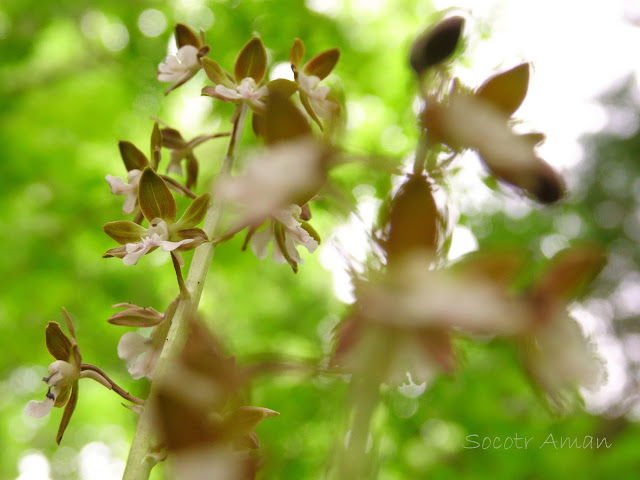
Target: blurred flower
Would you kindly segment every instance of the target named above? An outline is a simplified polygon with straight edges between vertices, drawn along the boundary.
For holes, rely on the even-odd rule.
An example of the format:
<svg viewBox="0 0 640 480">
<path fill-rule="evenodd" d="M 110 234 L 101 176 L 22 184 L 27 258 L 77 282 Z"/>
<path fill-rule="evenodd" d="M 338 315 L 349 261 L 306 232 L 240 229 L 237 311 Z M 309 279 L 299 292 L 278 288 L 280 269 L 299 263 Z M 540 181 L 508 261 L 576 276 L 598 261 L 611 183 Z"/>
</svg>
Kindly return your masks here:
<svg viewBox="0 0 640 480">
<path fill-rule="evenodd" d="M 153 349 L 153 338 L 145 337 L 135 332 L 126 332 L 120 339 L 117 349 L 119 358 L 123 359 L 128 365 L 128 370 L 134 380 L 145 377 L 151 380 L 153 376 L 159 356 L 161 350 Z"/>
<path fill-rule="evenodd" d="M 169 466 L 173 478 L 208 479 L 213 477 L 234 480 L 254 479 L 259 466 L 258 457 L 250 451 L 260 447 L 254 430 L 262 420 L 279 415 L 275 411 L 262 407 L 242 406 L 242 395 L 239 389 L 244 380 L 233 359 L 222 354 L 220 346 L 203 324 L 193 322 L 184 349 L 179 358 L 171 365 L 158 386 L 158 393 L 154 400 L 155 423 L 159 436 L 169 452 Z"/>
<path fill-rule="evenodd" d="M 256 81 L 250 77 L 242 79 L 239 85 L 235 86 L 235 89 L 219 84 L 215 86 L 215 91 L 218 95 L 217 98 L 233 103 L 244 102 L 248 104 L 253 108 L 260 110 L 264 109 L 265 105 L 262 99 L 268 95 L 268 89 L 265 85 L 257 89 Z"/>
<path fill-rule="evenodd" d="M 302 91 L 306 96 L 314 112 L 319 116 L 323 118 L 330 118 L 333 114 L 337 107 L 336 103 L 326 98 L 330 90 L 329 86 L 319 86 L 320 78 L 314 75 L 307 75 L 302 72 L 298 72 L 297 77 L 297 81 Z"/>
<path fill-rule="evenodd" d="M 257 153 L 248 159 L 248 167 L 241 176 L 223 178 L 216 186 L 215 194 L 220 198 L 234 203 L 240 208 L 243 222 L 250 223 L 261 222 L 267 217 L 293 203 L 303 205 L 317 193 L 324 183 L 323 164 L 324 151 L 310 136 L 279 143 Z"/>
<path fill-rule="evenodd" d="M 527 297 L 530 311 L 528 329 L 519 336 L 525 367 L 535 384 L 544 391 L 554 407 L 561 409 L 566 408 L 570 405 L 571 397 L 570 392 L 578 386 L 593 388 L 603 379 L 602 363 L 595 353 L 595 346 L 587 339 L 574 319 L 569 316 L 567 310 L 568 304 L 584 293 L 588 285 L 601 270 L 605 262 L 604 252 L 599 247 L 586 246 L 572 248 L 561 252 L 552 259 L 549 266 L 535 283 Z"/>
<path fill-rule="evenodd" d="M 408 371 L 418 384 L 430 380 L 439 371 L 451 373 L 458 365 L 452 341 L 454 334 L 497 335 L 512 335 L 523 331 L 526 327 L 527 309 L 519 300 L 489 280 L 465 270 L 429 270 L 433 261 L 432 252 L 427 251 L 406 256 L 389 269 L 370 279 L 356 282 L 356 300 L 353 313 L 336 328 L 336 347 L 332 362 L 362 373 L 373 367 L 372 358 L 384 357 L 379 361 L 382 380 L 400 384 L 404 382 Z"/>
<path fill-rule="evenodd" d="M 135 209 L 138 196 L 138 184 L 143 171 L 135 169 L 128 171 L 126 184 L 121 177 L 115 177 L 111 175 L 107 175 L 105 178 L 110 187 L 111 193 L 117 195 L 125 195 L 126 197 L 122 210 L 124 214 L 131 214 Z"/>
<path fill-rule="evenodd" d="M 194 45 L 185 45 L 178 49 L 176 55 L 169 55 L 165 57 L 164 61 L 159 64 L 157 76 L 158 80 L 162 82 L 176 82 L 188 76 L 192 76 L 194 72 L 201 68 L 198 55 L 199 51 Z"/>
<path fill-rule="evenodd" d="M 275 262 L 280 264 L 289 263 L 296 264 L 304 262 L 297 250 L 297 245 L 303 245 L 311 254 L 315 251 L 320 243 L 304 228 L 300 218 L 303 209 L 297 205 L 293 204 L 284 209 L 274 212 L 267 228 L 254 234 L 251 238 L 251 248 L 258 259 L 266 259 L 268 242 L 273 241 L 273 252 L 272 257 Z"/>
<path fill-rule="evenodd" d="M 455 94 L 450 97 L 447 104 L 429 102 L 422 116 L 422 122 L 429 136 L 435 141 L 447 144 L 451 148 L 456 151 L 466 148 L 475 150 L 489 170 L 500 180 L 519 188 L 530 194 L 542 203 L 551 203 L 560 199 L 564 193 L 565 187 L 562 177 L 547 163 L 536 155 L 534 150 L 535 144 L 530 137 L 515 134 L 508 123 L 508 117 L 501 111 L 490 103 L 474 96 L 462 94 Z"/>
</svg>

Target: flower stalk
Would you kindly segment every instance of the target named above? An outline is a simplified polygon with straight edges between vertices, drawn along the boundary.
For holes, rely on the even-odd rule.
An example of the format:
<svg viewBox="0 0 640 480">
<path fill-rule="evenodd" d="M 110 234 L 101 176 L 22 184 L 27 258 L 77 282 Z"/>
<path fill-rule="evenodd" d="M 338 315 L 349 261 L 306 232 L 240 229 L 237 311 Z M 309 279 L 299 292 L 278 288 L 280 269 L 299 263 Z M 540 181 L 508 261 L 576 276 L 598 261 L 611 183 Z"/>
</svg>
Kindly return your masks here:
<svg viewBox="0 0 640 480">
<path fill-rule="evenodd" d="M 189 321 L 196 313 L 208 271 L 214 255 L 215 245 L 211 242 L 205 242 L 196 248 L 185 284 L 190 296 L 181 295 L 165 344 L 159 357 L 149 396 L 152 397 L 171 363 L 178 355 L 185 343 L 188 331 Z M 146 407 L 141 413 L 130 450 L 124 474 L 123 480 L 147 480 L 155 461 L 149 456 L 153 447 L 157 443 L 153 429 L 153 413 Z M 229 175 L 234 164 L 243 129 L 248 108 L 245 103 L 239 103 L 233 115 L 233 126 L 226 153 L 217 180 Z M 208 238 L 215 238 L 224 213 L 224 202 L 215 199 L 209 207 L 205 217 L 203 228 Z"/>
</svg>

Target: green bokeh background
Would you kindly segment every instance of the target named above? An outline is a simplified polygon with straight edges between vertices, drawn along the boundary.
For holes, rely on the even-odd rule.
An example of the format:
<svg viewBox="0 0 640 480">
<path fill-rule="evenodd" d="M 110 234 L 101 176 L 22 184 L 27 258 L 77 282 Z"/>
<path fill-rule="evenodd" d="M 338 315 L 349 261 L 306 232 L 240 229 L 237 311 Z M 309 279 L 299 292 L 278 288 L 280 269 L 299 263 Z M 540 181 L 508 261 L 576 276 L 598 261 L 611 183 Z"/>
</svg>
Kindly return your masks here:
<svg viewBox="0 0 640 480">
<path fill-rule="evenodd" d="M 385 11 L 363 13 L 346 0 L 336 18 L 309 10 L 301 0 L 248 0 L 196 2 L 140 1 L 133 2 L 12 0 L 0 3 L 0 239 L 2 245 L 0 315 L 0 479 L 17 479 L 19 458 L 38 451 L 50 458 L 52 480 L 83 478 L 76 456 L 91 441 L 107 444 L 115 461 L 124 461 L 135 426 L 135 415 L 120 405 L 119 398 L 92 382 L 82 382 L 79 405 L 60 447 L 54 441 L 61 410 L 39 421 L 22 415 L 24 404 L 45 394 L 41 378 L 51 360 L 44 345 L 44 329 L 48 321 L 61 321 L 61 305 L 73 315 L 84 360 L 99 365 L 133 394 L 145 395 L 148 382 L 131 380 L 115 349 L 124 329 L 106 324 L 114 303 L 126 301 L 163 310 L 177 291 L 169 259 L 158 254 L 145 257 L 134 269 L 100 255 L 114 244 L 100 229 L 103 223 L 121 218 L 121 197 L 109 196 L 105 174 L 124 175 L 116 141 L 128 139 L 146 151 L 154 114 L 183 131 L 187 137 L 227 128 L 231 106 L 219 103 L 201 113 L 208 100 L 198 98 L 204 74 L 165 99 L 154 72 L 165 54 L 174 22 L 206 27 L 210 56 L 229 69 L 238 51 L 254 31 L 262 36 L 272 62 L 286 61 L 293 38 L 302 37 L 310 54 L 338 45 L 343 54 L 330 84 L 365 113 L 357 130 L 349 130 L 342 142 L 354 154 L 368 152 L 400 159 L 411 151 L 416 135 L 411 107 L 415 85 L 405 62 L 410 39 L 425 26 L 433 12 L 430 3 L 417 0 L 387 2 Z M 427 478 L 504 479 L 603 478 L 634 479 L 640 477 L 639 428 L 624 418 L 605 418 L 582 413 L 558 419 L 546 411 L 517 364 L 517 352 L 500 344 L 462 345 L 465 360 L 458 376 L 440 379 L 419 398 L 409 398 L 390 388 L 385 390 L 374 423 L 381 479 Z M 241 238 L 219 247 L 204 293 L 201 310 L 208 323 L 239 359 L 273 351 L 316 360 L 326 355 L 327 333 L 346 308 L 332 294 L 331 275 L 320 266 L 318 255 L 310 256 L 295 277 L 288 268 L 240 252 Z M 320 478 L 342 437 L 347 386 L 342 380 L 290 376 L 256 380 L 251 403 L 280 411 L 280 417 L 265 421 L 258 430 L 267 460 L 263 478 L 299 479 Z M 581 171 L 583 190 L 552 211 L 535 210 L 517 221 L 503 213 L 459 220 L 485 233 L 478 235 L 480 246 L 510 243 L 524 246 L 538 259 L 540 238 L 554 232 L 554 217 L 574 212 L 588 219 L 582 237 L 613 245 L 636 262 L 636 244 L 620 246 L 625 233 L 589 223 L 589 213 L 608 193 L 597 189 L 602 167 L 586 162 Z M 389 175 L 371 168 L 347 167 L 334 180 L 348 192 L 359 184 L 372 185 L 381 199 L 390 189 Z M 467 434 L 496 437 L 535 437 L 532 449 L 502 450 L 462 449 Z M 613 168 L 633 172 L 634 139 L 614 140 L 604 137 L 591 140 L 592 157 L 605 148 L 629 155 L 610 155 Z M 604 450 L 538 448 L 551 433 L 558 437 L 606 436 L 614 447 Z M 215 139 L 197 150 L 203 168 L 200 191 L 218 168 L 225 142 Z M 163 13 L 168 25 L 156 38 L 143 35 L 137 25 L 140 14 L 151 7 Z M 315 212 L 315 227 L 326 237 L 341 218 L 329 201 Z M 119 30 L 114 24 L 124 25 L 129 34 L 125 47 L 116 51 L 108 50 Z M 248 130 L 242 148 L 249 149 L 255 138 Z M 599 292 L 604 296 L 614 288 L 605 282 Z M 162 479 L 162 467 L 153 474 Z"/>
</svg>

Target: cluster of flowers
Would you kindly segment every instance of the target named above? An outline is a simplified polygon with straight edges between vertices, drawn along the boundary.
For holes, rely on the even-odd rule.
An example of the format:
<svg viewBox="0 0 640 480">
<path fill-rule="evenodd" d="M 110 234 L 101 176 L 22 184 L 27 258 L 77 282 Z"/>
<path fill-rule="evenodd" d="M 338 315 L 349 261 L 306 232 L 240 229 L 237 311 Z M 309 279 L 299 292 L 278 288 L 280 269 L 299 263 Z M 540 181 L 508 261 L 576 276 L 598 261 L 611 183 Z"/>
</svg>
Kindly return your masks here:
<svg viewBox="0 0 640 480">
<path fill-rule="evenodd" d="M 560 200 L 565 188 L 561 176 L 535 153 L 535 146 L 545 138 L 541 133 L 515 134 L 511 118 L 527 94 L 530 65 L 525 63 L 493 76 L 475 90 L 450 79 L 444 67 L 458 49 L 465 19 L 452 16 L 425 32 L 413 45 L 409 61 L 419 80 L 424 106 L 419 116 L 421 139 L 413 171 L 389 201 L 375 235 L 383 253 L 381 267 L 355 278 L 357 302 L 336 330 L 332 365 L 380 382 L 402 383 L 406 376 L 424 382 L 440 372 L 453 372 L 459 363 L 453 340 L 458 335 L 498 335 L 519 344 L 525 370 L 556 406 L 563 406 L 566 391 L 577 385 L 592 385 L 599 379 L 599 365 L 576 324 L 567 314 L 567 305 L 603 266 L 603 253 L 596 247 L 579 247 L 560 253 L 534 283 L 519 291 L 513 287 L 525 268 L 524 255 L 517 252 L 475 253 L 450 266 L 441 261 L 445 221 L 434 199 L 434 179 L 465 149 L 475 150 L 493 176 L 545 204 Z M 295 273 L 303 261 L 297 246 L 314 253 L 321 239 L 310 223 L 310 203 L 326 184 L 331 167 L 338 163 L 336 149 L 317 137 L 340 113 L 340 105 L 328 87 L 320 84 L 333 70 L 340 56 L 337 49 L 326 50 L 304 63 L 305 45 L 297 38 L 288 55 L 295 80 L 278 79 L 266 82 L 267 54 L 261 39 L 253 36 L 240 51 L 231 74 L 209 56 L 204 36 L 179 23 L 175 30 L 178 51 L 159 64 L 158 80 L 171 83 L 167 93 L 189 81 L 202 68 L 213 85 L 204 87 L 201 94 L 236 105 L 232 131 L 198 136 L 187 142 L 175 128 L 153 125 L 149 157 L 127 140 L 118 144 L 128 179 L 106 175 L 112 194 L 126 196 L 122 211 L 135 219 L 105 223 L 104 231 L 120 245 L 107 251 L 104 256 L 120 258 L 125 265 L 133 265 L 158 248 L 171 255 L 182 294 L 162 312 L 128 303 L 113 305 L 122 309 L 108 320 L 115 325 L 152 329 L 148 338 L 131 331 L 121 337 L 117 354 L 126 361 L 133 379 L 152 378 L 180 300 L 188 296 L 180 268 L 184 265 L 181 253 L 207 242 L 221 243 L 243 230 L 247 231 L 243 249 L 250 245 L 257 258 L 266 258 L 270 242 L 274 262 L 289 264 Z M 254 478 L 260 462 L 253 451 L 259 445 L 253 429 L 261 420 L 278 414 L 270 409 L 241 405 L 239 392 L 249 379 L 221 349 L 202 325 L 192 321 L 186 348 L 159 381 L 155 401 L 156 426 L 164 448 L 173 455 L 176 478 L 201 478 L 199 472 L 215 472 L 222 478 Z M 82 363 L 71 319 L 64 311 L 71 339 L 53 321 L 46 329 L 46 344 L 55 360 L 50 366 L 45 400 L 27 404 L 26 414 L 44 417 L 52 408 L 66 406 L 57 439 L 59 443 L 77 402 L 79 378 L 91 377 L 140 407 L 145 402 L 122 392 L 98 367 Z M 211 195 L 191 192 L 197 184 L 199 165 L 193 149 L 209 139 L 230 136 L 230 146 L 238 143 L 238 133 L 250 109 L 254 133 L 264 142 L 264 148 L 247 160 L 245 171 L 236 176 L 220 175 L 213 190 L 215 199 L 230 206 L 234 220 L 226 233 L 216 237 L 199 227 L 210 209 Z M 193 200 L 179 219 L 174 193 L 189 195 Z M 447 152 L 447 160 L 425 166 L 425 151 Z M 171 151 L 166 175 L 159 173 L 162 147 Z M 184 185 L 168 174 L 183 176 L 183 160 L 187 171 Z"/>
</svg>

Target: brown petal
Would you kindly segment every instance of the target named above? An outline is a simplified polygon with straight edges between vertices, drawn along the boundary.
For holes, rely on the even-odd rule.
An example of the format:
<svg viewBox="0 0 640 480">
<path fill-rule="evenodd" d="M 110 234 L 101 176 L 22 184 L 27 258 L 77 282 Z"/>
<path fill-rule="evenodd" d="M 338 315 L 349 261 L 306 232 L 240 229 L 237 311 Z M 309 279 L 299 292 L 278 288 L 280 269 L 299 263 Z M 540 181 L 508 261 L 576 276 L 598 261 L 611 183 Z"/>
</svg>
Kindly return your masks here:
<svg viewBox="0 0 640 480">
<path fill-rule="evenodd" d="M 122 245 L 139 242 L 142 237 L 146 234 L 147 229 L 131 221 L 114 221 L 103 225 L 104 232 L 117 242 Z"/>
<path fill-rule="evenodd" d="M 61 306 L 61 310 L 63 315 L 65 319 L 66 324 L 69 331 L 73 340 L 76 340 L 76 335 L 74 326 L 71 318 L 69 314 L 65 308 Z"/>
<path fill-rule="evenodd" d="M 187 144 L 187 143 L 182 136 L 178 130 L 168 127 L 161 129 L 161 138 L 162 146 L 169 149 L 174 150 L 178 150 L 184 148 Z"/>
<path fill-rule="evenodd" d="M 56 443 L 59 445 L 73 413 L 75 409 L 77 403 L 78 397 L 78 381 L 75 381 L 71 388 L 71 394 L 69 399 L 64 410 L 63 414 L 56 438 Z"/>
<path fill-rule="evenodd" d="M 128 326 L 141 328 L 148 327 L 153 327 L 159 324 L 164 320 L 164 316 L 152 308 L 148 308 L 134 307 L 113 315 L 107 320 L 111 325 Z"/>
<path fill-rule="evenodd" d="M 293 66 L 298 67 L 300 63 L 304 57 L 305 53 L 305 46 L 302 40 L 296 37 L 293 44 L 289 54 L 289 61 Z"/>
<path fill-rule="evenodd" d="M 306 75 L 319 77 L 322 80 L 328 76 L 334 68 L 338 61 L 340 56 L 340 51 L 336 48 L 332 48 L 318 54 L 309 60 L 303 67 L 303 71 Z"/>
<path fill-rule="evenodd" d="M 261 116 L 260 129 L 267 144 L 273 144 L 285 140 L 290 140 L 302 136 L 311 134 L 311 128 L 307 120 L 301 111 L 295 106 L 291 100 L 275 92 L 269 95 L 266 108 L 265 114 Z"/>
<path fill-rule="evenodd" d="M 161 155 L 162 135 L 157 121 L 156 123 L 155 121 L 151 137 L 150 152 L 150 156 L 152 163 L 152 168 L 156 171 L 158 166 L 161 159 Z"/>
<path fill-rule="evenodd" d="M 119 141 L 119 148 L 121 156 L 127 171 L 130 171 L 135 169 L 142 170 L 149 164 L 148 160 L 142 152 L 130 142 L 126 141 Z"/>
<path fill-rule="evenodd" d="M 203 46 L 200 37 L 189 27 L 183 24 L 179 23 L 175 25 L 175 36 L 178 49 L 186 45 L 191 45 L 195 47 L 199 50 Z"/>
<path fill-rule="evenodd" d="M 211 200 L 211 196 L 209 193 L 205 193 L 192 201 L 180 219 L 176 224 L 176 228 L 180 229 L 180 230 L 193 228 L 201 223 L 205 216 Z"/>
<path fill-rule="evenodd" d="M 161 218 L 170 224 L 175 222 L 177 211 L 176 202 L 171 192 L 163 179 L 154 172 L 151 168 L 147 167 L 143 172 L 139 182 L 139 191 L 138 196 L 141 209 L 146 219 L 150 222 L 156 218 Z"/>
<path fill-rule="evenodd" d="M 412 69 L 420 76 L 425 70 L 434 66 L 442 62 L 451 56 L 455 51 L 465 23 L 464 17 L 454 16 L 444 20 L 428 30 L 415 40 L 411 49 L 409 61 Z"/>
<path fill-rule="evenodd" d="M 207 57 L 201 59 L 201 62 L 206 74 L 211 81 L 215 84 L 220 84 L 229 88 L 233 88 L 234 86 L 233 82 L 229 80 L 229 75 L 218 63 L 211 59 Z"/>
<path fill-rule="evenodd" d="M 265 75 L 267 63 L 266 51 L 262 41 L 259 37 L 253 37 L 243 48 L 237 57 L 234 68 L 235 81 L 239 84 L 244 79 L 250 77 L 254 79 L 257 84 L 261 82 Z"/>
<path fill-rule="evenodd" d="M 438 248 L 440 227 L 442 221 L 434 200 L 431 185 L 424 176 L 412 176 L 402 185 L 391 202 L 390 210 L 385 223 L 388 234 L 385 244 L 388 262 L 395 261 L 411 251 L 417 249 L 426 249 L 434 252 Z"/>
<path fill-rule="evenodd" d="M 56 360 L 60 360 L 69 361 L 71 355 L 72 345 L 71 341 L 62 331 L 59 324 L 56 322 L 49 322 L 45 332 L 46 345 L 49 352 Z"/>
<path fill-rule="evenodd" d="M 568 302 L 583 293 L 588 284 L 599 274 L 606 262 L 606 256 L 604 251 L 601 247 L 590 245 L 568 249 L 560 252 L 551 260 L 550 265 L 545 273 L 537 283 L 533 295 L 540 297 L 562 299 Z"/>
<path fill-rule="evenodd" d="M 476 91 L 476 96 L 491 103 L 506 115 L 511 116 L 520 106 L 524 100 L 528 90 L 530 71 L 530 63 L 523 63 L 511 69 L 493 76 L 486 80 Z"/>
</svg>

